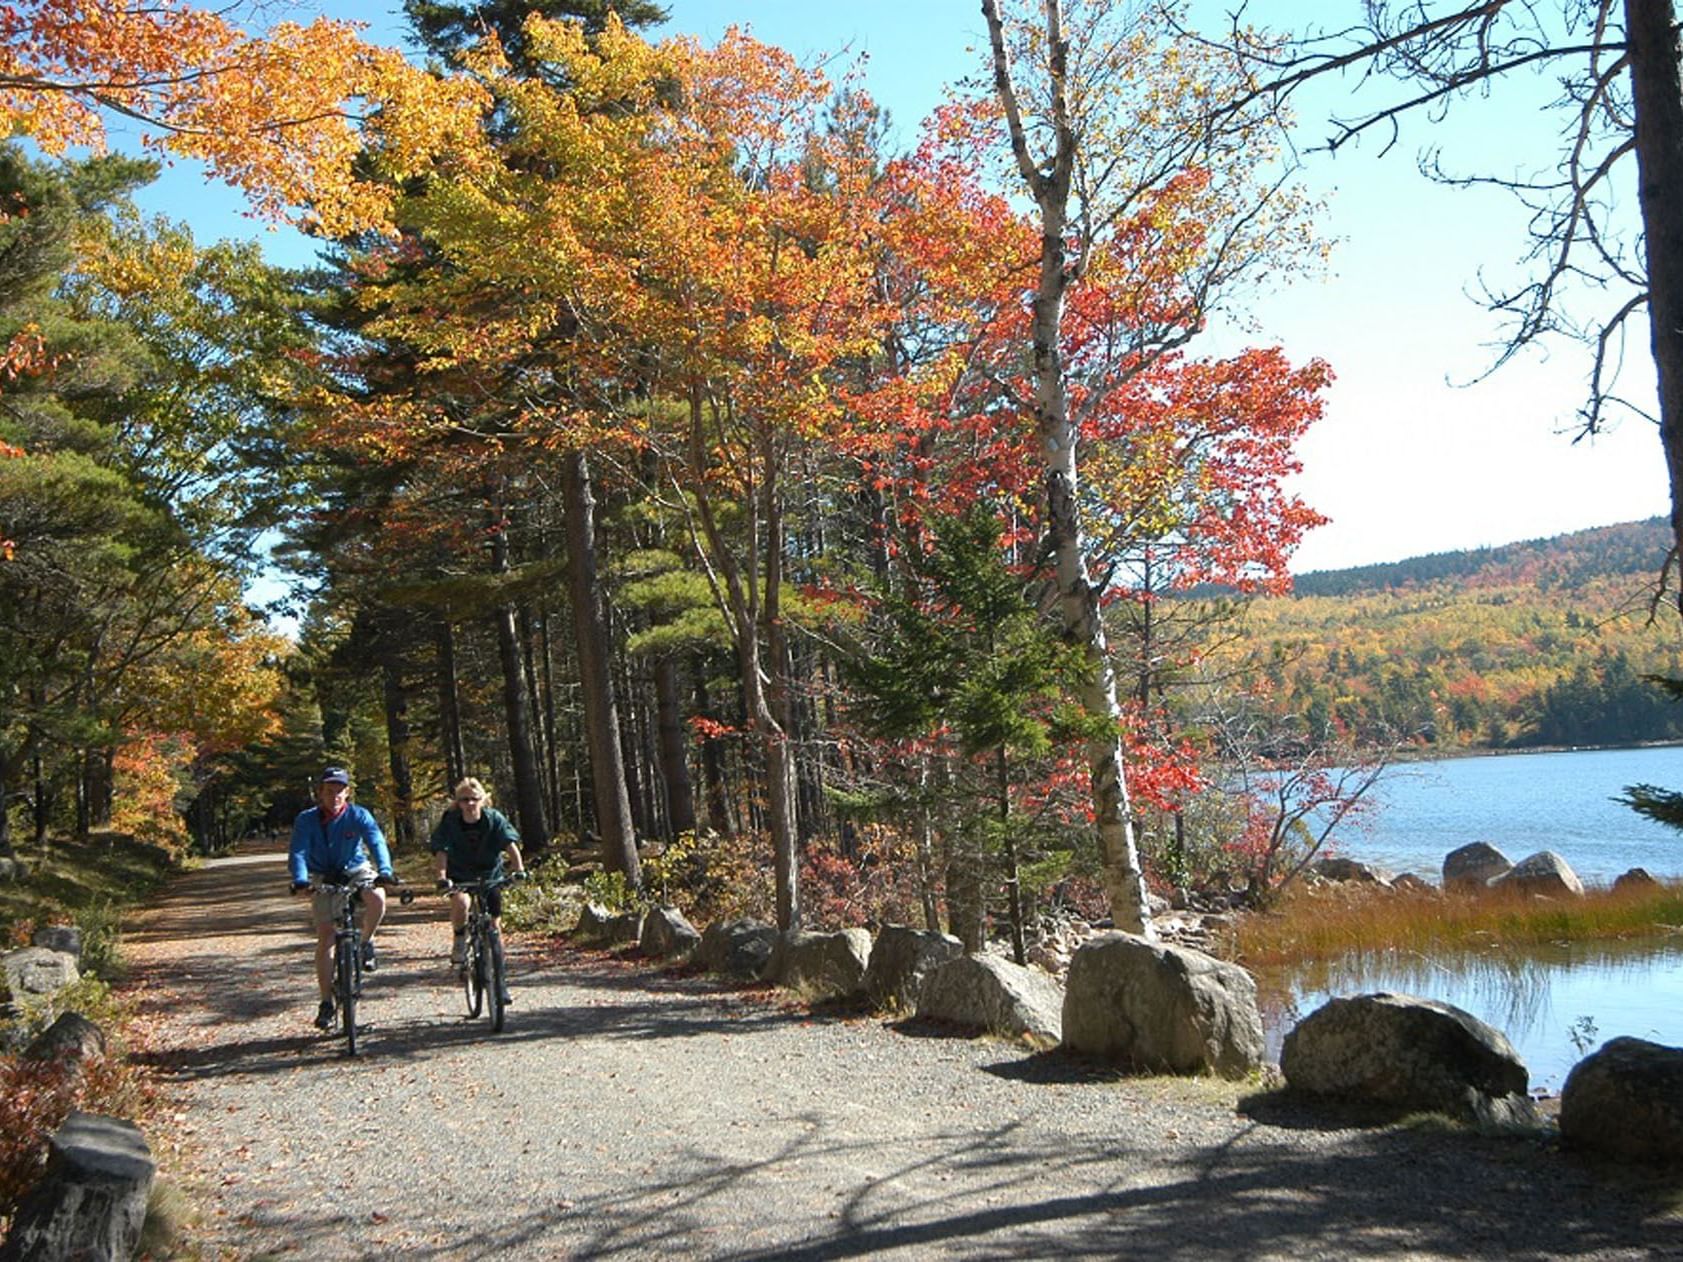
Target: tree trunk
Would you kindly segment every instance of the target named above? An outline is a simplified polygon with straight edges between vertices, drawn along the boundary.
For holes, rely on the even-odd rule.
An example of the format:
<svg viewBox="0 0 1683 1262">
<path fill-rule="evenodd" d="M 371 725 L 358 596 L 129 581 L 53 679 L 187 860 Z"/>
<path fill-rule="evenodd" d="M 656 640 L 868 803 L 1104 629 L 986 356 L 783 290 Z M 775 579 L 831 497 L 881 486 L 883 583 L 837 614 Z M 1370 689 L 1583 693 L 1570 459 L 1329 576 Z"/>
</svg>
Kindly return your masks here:
<svg viewBox="0 0 1683 1262">
<path fill-rule="evenodd" d="M 709 827 L 719 836 L 732 838 L 737 832 L 722 743 L 716 736 L 704 736 L 700 744 L 701 762 Z M 698 663 L 695 671 L 696 681 L 695 689 L 697 713 L 706 718 L 715 719 L 705 681 L 705 663 Z"/>
<path fill-rule="evenodd" d="M 1644 228 L 1652 351 L 1656 365 L 1660 435 L 1669 478 L 1674 546 L 1683 562 L 1683 83 L 1680 79 L 1678 30 L 1673 0 L 1625 0 L 1625 19 L 1634 113 L 1639 202 Z M 1678 603 L 1683 609 L 1683 581 L 1679 582 Z"/>
<path fill-rule="evenodd" d="M 543 723 L 544 707 L 536 651 L 536 632 L 529 607 L 522 605 L 519 611 L 518 624 L 524 667 L 523 672 L 527 687 L 529 712 L 532 717 L 532 731 L 538 770 L 538 777 L 545 818 L 554 819 L 554 787 L 548 775 L 550 763 L 547 740 Z"/>
<path fill-rule="evenodd" d="M 741 564 L 720 529 L 707 487 L 709 463 L 701 396 L 696 391 L 691 398 L 691 458 L 693 486 L 708 553 L 724 580 L 728 615 L 734 637 L 747 720 L 764 759 L 766 822 L 773 846 L 777 928 L 785 934 L 799 928 L 801 921 L 798 875 L 795 766 L 784 707 L 787 683 L 780 670 L 782 634 L 779 603 L 783 564 L 782 505 L 775 438 L 761 435 L 745 460 L 760 460 L 758 492 L 748 497 L 747 556 Z"/>
<path fill-rule="evenodd" d="M 383 697 L 393 798 L 391 806 L 394 826 L 394 840 L 397 850 L 407 852 L 415 848 L 416 828 L 413 807 L 414 789 L 409 754 L 411 731 L 408 719 L 408 702 L 395 649 L 388 647 L 382 655 Z"/>
<path fill-rule="evenodd" d="M 687 763 L 687 742 L 684 733 L 677 662 L 670 655 L 655 658 L 653 666 L 658 712 L 658 738 L 661 757 L 661 770 L 667 797 L 670 826 L 674 834 L 692 833 L 697 829 L 693 789 Z"/>
<path fill-rule="evenodd" d="M 523 660 L 518 636 L 516 611 L 511 603 L 502 603 L 493 613 L 503 677 L 503 687 L 508 738 L 515 783 L 518 827 L 527 845 L 535 849 L 548 845 L 549 833 L 543 809 L 541 785 L 527 702 L 528 692 L 523 675 Z M 503 574 L 508 568 L 506 532 L 498 529 L 493 536 L 493 570 Z"/>
<path fill-rule="evenodd" d="M 436 623 L 435 636 L 437 655 L 441 744 L 446 777 L 445 792 L 449 794 L 466 774 L 466 762 L 458 697 L 458 682 L 453 630 L 448 621 L 441 619 Z"/>
<path fill-rule="evenodd" d="M 10 823 L 11 787 L 13 769 L 15 762 L 4 746 L 0 744 L 0 857 L 12 858 L 15 854 Z M 0 732 L 5 726 L 0 722 Z"/>
<path fill-rule="evenodd" d="M 585 454 L 574 450 L 563 459 L 563 492 L 568 561 L 568 582 L 580 676 L 584 728 L 591 769 L 595 815 L 607 869 L 622 873 L 630 887 L 640 887 L 640 871 L 623 759 L 605 619 L 597 576 L 593 502 Z"/>
<path fill-rule="evenodd" d="M 103 828 L 110 826 L 113 811 L 115 750 L 109 747 L 87 751 L 83 763 L 84 790 L 90 827 Z"/>
<path fill-rule="evenodd" d="M 1114 671 L 1099 608 L 1100 593 L 1091 580 L 1078 500 L 1077 435 L 1069 411 L 1068 386 L 1061 342 L 1065 292 L 1070 281 L 1066 251 L 1069 230 L 1068 208 L 1075 155 L 1065 90 L 1068 44 L 1063 32 L 1061 0 L 1043 0 L 1056 149 L 1049 171 L 1030 155 L 1019 112 L 996 0 L 982 0 L 989 29 L 997 91 L 1005 109 L 1020 172 L 1039 206 L 1041 250 L 1032 313 L 1032 342 L 1036 421 L 1046 470 L 1047 541 L 1054 560 L 1065 638 L 1082 650 L 1085 667 L 1076 691 L 1086 712 L 1106 718 L 1105 731 L 1088 742 L 1088 763 L 1103 882 L 1115 927 L 1138 934 L 1150 933 L 1146 893 L 1133 834 L 1122 747 L 1121 722 Z"/>
<path fill-rule="evenodd" d="M 562 774 L 560 761 L 556 698 L 554 680 L 554 658 L 551 634 L 551 612 L 546 600 L 539 622 L 543 671 L 543 687 L 544 705 L 542 720 L 546 761 L 546 781 L 551 794 L 547 802 L 547 815 L 558 825 L 564 814 L 562 802 Z"/>
</svg>

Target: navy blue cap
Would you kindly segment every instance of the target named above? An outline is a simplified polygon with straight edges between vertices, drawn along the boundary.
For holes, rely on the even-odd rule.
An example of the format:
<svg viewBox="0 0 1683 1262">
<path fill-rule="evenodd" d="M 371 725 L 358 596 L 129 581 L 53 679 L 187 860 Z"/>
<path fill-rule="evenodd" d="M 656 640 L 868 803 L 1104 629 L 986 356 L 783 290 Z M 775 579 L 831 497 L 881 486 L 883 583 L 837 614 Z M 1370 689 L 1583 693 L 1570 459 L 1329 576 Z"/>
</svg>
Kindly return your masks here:
<svg viewBox="0 0 1683 1262">
<path fill-rule="evenodd" d="M 342 767 L 328 766 L 323 772 L 320 778 L 321 783 L 335 783 L 348 786 L 350 782 L 350 777 L 348 771 Z"/>
</svg>

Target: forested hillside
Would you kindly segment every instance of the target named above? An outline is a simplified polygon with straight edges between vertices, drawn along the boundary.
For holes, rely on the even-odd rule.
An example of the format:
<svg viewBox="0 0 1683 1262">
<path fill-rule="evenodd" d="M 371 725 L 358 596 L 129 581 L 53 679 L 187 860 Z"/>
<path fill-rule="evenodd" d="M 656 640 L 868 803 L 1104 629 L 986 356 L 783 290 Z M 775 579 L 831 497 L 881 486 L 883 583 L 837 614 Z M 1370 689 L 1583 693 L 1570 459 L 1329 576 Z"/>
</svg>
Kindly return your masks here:
<svg viewBox="0 0 1683 1262">
<path fill-rule="evenodd" d="M 1258 598 L 1248 606 L 1247 630 L 1276 707 L 1374 739 L 1392 733 L 1431 749 L 1622 743 L 1683 737 L 1683 711 L 1642 676 L 1680 672 L 1676 638 L 1649 620 L 1658 577 L 1670 543 L 1667 523 L 1657 518 L 1500 547 L 1425 556 L 1394 563 L 1303 575 L 1290 596 Z"/>
</svg>

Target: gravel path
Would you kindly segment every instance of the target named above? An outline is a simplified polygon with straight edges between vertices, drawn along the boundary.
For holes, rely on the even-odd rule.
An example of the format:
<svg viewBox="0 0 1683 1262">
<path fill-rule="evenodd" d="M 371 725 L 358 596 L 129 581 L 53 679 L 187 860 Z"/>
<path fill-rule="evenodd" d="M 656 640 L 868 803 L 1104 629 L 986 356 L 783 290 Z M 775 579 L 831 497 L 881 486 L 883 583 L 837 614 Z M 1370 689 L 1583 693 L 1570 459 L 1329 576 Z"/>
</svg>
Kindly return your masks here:
<svg viewBox="0 0 1683 1262">
<path fill-rule="evenodd" d="M 448 933 L 438 899 L 396 908 L 380 936 L 381 966 L 366 987 L 367 1050 L 354 1062 L 310 1026 L 315 1004 L 304 901 L 287 899 L 281 855 L 248 851 L 181 877 L 124 938 L 137 995 L 157 1029 L 150 1059 L 176 1099 L 188 1189 L 203 1211 L 192 1241 L 204 1257 L 523 1259 L 672 1256 L 740 1259 L 1144 1257 L 1159 1262 L 1212 1258 L 1683 1258 L 1676 1190 L 1655 1176 L 1588 1164 L 1535 1141 L 1483 1139 L 1450 1127 L 1341 1128 L 1280 1101 L 1206 1081 L 1112 1078 L 996 1041 L 795 1010 L 764 992 L 736 992 L 615 958 L 532 941 L 510 944 L 512 1007 L 503 1035 L 466 1016 L 444 964 Z"/>
</svg>

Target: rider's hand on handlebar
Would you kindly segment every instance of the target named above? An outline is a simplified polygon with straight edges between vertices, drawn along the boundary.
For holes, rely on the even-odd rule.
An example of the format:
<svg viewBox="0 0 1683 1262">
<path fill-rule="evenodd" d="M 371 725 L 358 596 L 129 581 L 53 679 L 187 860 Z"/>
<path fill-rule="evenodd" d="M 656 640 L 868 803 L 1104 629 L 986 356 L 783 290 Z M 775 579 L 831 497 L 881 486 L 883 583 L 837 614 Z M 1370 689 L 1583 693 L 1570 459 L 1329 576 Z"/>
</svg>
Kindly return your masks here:
<svg viewBox="0 0 1683 1262">
<path fill-rule="evenodd" d="M 529 879 L 529 874 L 525 869 L 512 871 L 509 878 L 511 882 L 522 882 Z"/>
<path fill-rule="evenodd" d="M 292 881 L 290 887 L 290 891 L 294 896 L 307 890 L 311 887 L 308 881 Z"/>
<path fill-rule="evenodd" d="M 437 892 L 444 893 L 449 892 L 453 887 L 453 883 L 447 878 L 439 878 L 436 884 Z"/>
<path fill-rule="evenodd" d="M 401 881 L 394 875 L 390 873 L 383 873 L 376 876 L 374 883 L 377 886 L 384 888 L 393 888 L 401 885 Z"/>
</svg>

